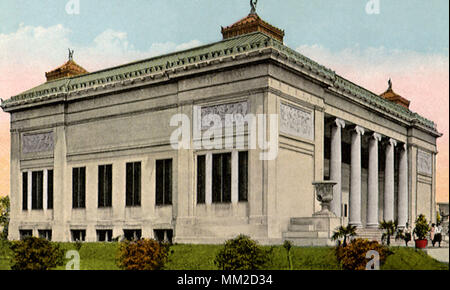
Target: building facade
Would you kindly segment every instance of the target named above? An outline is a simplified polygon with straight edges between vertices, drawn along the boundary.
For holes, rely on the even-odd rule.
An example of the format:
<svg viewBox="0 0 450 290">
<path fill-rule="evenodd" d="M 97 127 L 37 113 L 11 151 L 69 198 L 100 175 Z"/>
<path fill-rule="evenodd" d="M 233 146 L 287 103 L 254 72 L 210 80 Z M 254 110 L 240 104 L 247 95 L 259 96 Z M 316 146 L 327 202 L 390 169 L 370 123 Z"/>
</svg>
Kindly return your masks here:
<svg viewBox="0 0 450 290">
<path fill-rule="evenodd" d="M 72 60 L 46 75 L 52 77 L 46 83 L 2 102 L 2 109 L 11 114 L 11 216 L 8 238 L 15 240 L 27 235 L 38 235 L 57 241 L 106 241 L 118 236 L 166 239 L 181 243 L 220 243 L 239 234 L 246 234 L 264 244 L 282 243 L 286 238 L 302 244 L 327 244 L 335 226 L 348 223 L 356 225 L 362 230 L 376 228 L 381 220 L 398 220 L 400 227 L 413 222 L 420 213 L 434 221 L 436 205 L 436 139 L 441 136 L 434 123 L 409 110 L 409 101 L 394 93 L 391 81 L 385 94 L 377 95 L 349 81 L 327 68 L 285 46 L 283 42 L 284 32 L 261 20 L 255 12 L 221 31 L 225 39 L 218 42 L 95 72 L 88 73 Z M 335 180 L 331 209 L 336 216 L 329 222 L 313 215 L 320 209 L 312 182 Z M 211 115 L 218 116 L 223 124 L 214 130 L 221 141 L 232 135 L 234 141 L 230 146 L 206 148 L 195 132 L 208 132 L 212 124 L 204 118 Z M 189 146 L 174 147 L 171 138 L 178 127 L 173 122 L 173 115 L 188 116 Z M 262 146 L 250 147 L 250 136 L 254 131 L 267 140 L 275 140 L 277 156 L 273 160 L 261 158 L 267 150 Z M 246 123 L 242 132 L 233 128 L 240 116 L 278 116 L 275 127 L 257 121 L 255 126 Z"/>
</svg>

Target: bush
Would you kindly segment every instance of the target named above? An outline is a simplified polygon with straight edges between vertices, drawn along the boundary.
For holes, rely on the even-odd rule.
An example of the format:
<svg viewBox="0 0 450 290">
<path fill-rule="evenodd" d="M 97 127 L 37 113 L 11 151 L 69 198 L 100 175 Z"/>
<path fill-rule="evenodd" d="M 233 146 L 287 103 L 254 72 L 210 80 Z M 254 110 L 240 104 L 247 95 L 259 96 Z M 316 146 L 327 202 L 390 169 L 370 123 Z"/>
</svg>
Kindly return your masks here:
<svg viewBox="0 0 450 290">
<path fill-rule="evenodd" d="M 389 253 L 389 250 L 381 245 L 376 241 L 370 241 L 362 239 L 355 239 L 346 246 L 344 247 L 336 247 L 335 251 L 337 259 L 341 265 L 343 269 L 348 270 L 365 270 L 367 264 L 369 260 L 366 258 L 366 254 L 371 250 L 376 250 L 379 254 L 380 264 L 385 260 Z"/>
<path fill-rule="evenodd" d="M 47 270 L 64 264 L 64 251 L 57 244 L 53 244 L 46 239 L 34 237 L 27 237 L 22 241 L 13 242 L 11 246 L 13 254 L 11 270 Z"/>
<path fill-rule="evenodd" d="M 237 238 L 226 241 L 224 248 L 219 251 L 214 261 L 215 265 L 220 269 L 225 270 L 258 270 L 266 268 L 271 260 L 271 256 L 273 248 L 269 250 L 265 250 L 258 246 L 256 242 L 252 240 L 247 236 L 243 235 L 239 235 Z"/>
<path fill-rule="evenodd" d="M 422 214 L 420 214 L 417 218 L 415 224 L 416 222 L 413 232 L 417 237 L 418 240 L 423 240 L 427 239 L 427 236 L 431 229 L 424 215 Z"/>
<path fill-rule="evenodd" d="M 152 239 L 143 239 L 131 242 L 127 241 L 120 244 L 117 259 L 117 264 L 121 269 L 128 270 L 159 270 L 163 268 L 168 259 L 170 249 L 168 244 L 162 244 Z"/>
</svg>

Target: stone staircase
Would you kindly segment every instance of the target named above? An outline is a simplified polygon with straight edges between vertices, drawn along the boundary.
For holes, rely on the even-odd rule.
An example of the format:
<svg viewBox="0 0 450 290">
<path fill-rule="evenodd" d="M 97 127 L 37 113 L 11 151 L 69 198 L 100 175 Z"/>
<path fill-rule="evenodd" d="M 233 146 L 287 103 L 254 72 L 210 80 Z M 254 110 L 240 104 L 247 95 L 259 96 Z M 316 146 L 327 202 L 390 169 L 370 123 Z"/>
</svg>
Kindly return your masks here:
<svg viewBox="0 0 450 290">
<path fill-rule="evenodd" d="M 283 240 L 290 240 L 294 246 L 335 246 L 336 242 L 331 240 L 331 236 L 336 227 L 340 225 L 336 219 L 334 222 L 327 218 L 315 217 L 296 217 L 290 219 L 290 223 L 288 226 L 288 231 L 283 233 Z M 383 231 L 377 228 L 358 228 L 356 238 L 359 238 L 377 241 L 381 244 Z M 395 240 L 395 236 L 391 238 L 391 246 L 404 246 L 405 244 L 403 240 Z M 410 241 L 409 246 L 414 245 L 414 241 Z"/>
<path fill-rule="evenodd" d="M 291 241 L 293 245 L 298 246 L 332 246 L 336 244 L 330 239 L 330 220 L 326 218 L 314 217 L 302 217 L 300 218 L 291 218 L 290 223 L 288 227 L 288 231 L 283 233 L 283 239 Z"/>
<path fill-rule="evenodd" d="M 356 232 L 357 232 L 357 234 L 356 238 L 360 238 L 365 239 L 372 241 L 378 241 L 381 245 L 382 241 L 382 236 L 383 232 L 384 231 L 377 228 L 358 228 Z M 395 240 L 395 235 L 391 236 L 390 243 L 391 246 L 404 246 L 405 244 L 404 240 Z M 414 244 L 414 241 L 410 241 L 408 245 Z"/>
<path fill-rule="evenodd" d="M 356 231 L 357 235 L 356 238 L 360 238 L 365 239 L 372 241 L 378 241 L 380 244 L 382 241 L 382 237 L 383 231 L 377 228 L 358 228 Z"/>
</svg>

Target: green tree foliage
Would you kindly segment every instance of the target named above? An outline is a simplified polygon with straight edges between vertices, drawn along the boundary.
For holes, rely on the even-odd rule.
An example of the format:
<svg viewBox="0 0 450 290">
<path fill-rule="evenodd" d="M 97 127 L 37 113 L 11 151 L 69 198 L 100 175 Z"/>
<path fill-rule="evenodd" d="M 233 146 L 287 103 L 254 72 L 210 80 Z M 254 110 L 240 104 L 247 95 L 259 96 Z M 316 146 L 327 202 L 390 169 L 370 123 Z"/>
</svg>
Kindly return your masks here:
<svg viewBox="0 0 450 290">
<path fill-rule="evenodd" d="M 420 214 L 417 218 L 415 222 L 415 227 L 413 231 L 413 232 L 416 236 L 418 240 L 423 240 L 427 239 L 427 236 L 431 229 L 424 215 L 422 214 Z"/>
<path fill-rule="evenodd" d="M 11 249 L 13 252 L 12 263 L 11 270 L 48 270 L 64 264 L 64 251 L 56 244 L 54 244 L 47 240 L 42 238 L 32 237 L 27 237 L 22 241 L 12 242 Z"/>
<path fill-rule="evenodd" d="M 0 239 L 7 239 L 8 233 L 9 220 L 10 210 L 10 201 L 9 196 L 4 196 L 6 197 L 0 197 L 0 228 L 4 228 L 0 234 Z"/>
<path fill-rule="evenodd" d="M 441 221 L 442 219 L 439 211 L 437 211 L 436 216 L 436 224 L 439 225 L 441 224 Z"/>
<path fill-rule="evenodd" d="M 394 235 L 397 231 L 398 225 L 397 227 L 397 222 L 391 221 L 384 221 L 384 220 L 380 223 L 379 228 L 380 229 L 381 229 L 384 231 L 382 235 L 382 239 L 383 243 L 386 242 L 387 246 L 390 246 L 391 237 L 394 236 Z"/>
<path fill-rule="evenodd" d="M 120 244 L 117 259 L 117 265 L 124 270 L 161 270 L 167 261 L 170 253 L 170 246 L 167 244 L 163 244 L 151 239 L 141 239 L 136 241 L 127 241 Z"/>
<path fill-rule="evenodd" d="M 224 246 L 218 253 L 214 261 L 215 265 L 220 269 L 225 270 L 257 270 L 264 269 L 270 264 L 273 249 L 265 250 L 259 246 L 256 242 L 250 239 L 250 237 L 243 235 L 239 235 L 239 236 L 226 242 Z"/>
<path fill-rule="evenodd" d="M 336 257 L 343 269 L 348 270 L 365 270 L 369 259 L 365 258 L 367 253 L 372 250 L 378 252 L 380 261 L 380 265 L 390 253 L 388 249 L 380 244 L 376 241 L 370 241 L 363 239 L 358 238 L 351 241 L 348 245 L 340 247 L 336 247 L 335 251 Z"/>
<path fill-rule="evenodd" d="M 350 225 L 346 226 L 348 227 L 342 226 L 340 226 L 337 230 L 333 232 L 333 234 L 331 238 L 333 241 L 342 239 L 343 238 L 342 246 L 344 247 L 347 246 L 347 239 L 353 237 L 357 235 L 356 232 L 356 226 Z"/>
<path fill-rule="evenodd" d="M 293 268 L 291 256 L 290 251 L 292 247 L 292 243 L 290 241 L 286 240 L 283 244 L 283 246 L 287 252 L 287 257 L 289 268 L 289 270 L 293 270 Z"/>
</svg>

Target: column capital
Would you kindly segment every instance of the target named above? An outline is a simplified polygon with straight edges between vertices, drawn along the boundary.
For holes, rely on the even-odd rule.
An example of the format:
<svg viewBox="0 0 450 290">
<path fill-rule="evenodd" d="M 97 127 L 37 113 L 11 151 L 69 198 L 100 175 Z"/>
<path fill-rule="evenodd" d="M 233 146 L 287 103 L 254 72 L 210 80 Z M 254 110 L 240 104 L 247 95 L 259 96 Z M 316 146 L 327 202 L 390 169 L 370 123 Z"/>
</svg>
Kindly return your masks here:
<svg viewBox="0 0 450 290">
<path fill-rule="evenodd" d="M 353 125 L 349 127 L 350 129 L 350 131 L 354 132 L 360 135 L 364 135 L 365 131 L 365 129 L 364 128 L 357 125 Z"/>
<path fill-rule="evenodd" d="M 371 134 L 370 137 L 370 138 L 376 140 L 374 141 L 380 142 L 382 139 L 382 135 L 378 133 L 375 132 Z"/>
<path fill-rule="evenodd" d="M 387 138 L 383 143 L 386 145 L 390 145 L 394 147 L 397 146 L 397 141 L 395 139 L 391 138 Z"/>
<path fill-rule="evenodd" d="M 343 119 L 335 118 L 333 121 L 334 126 L 341 128 L 345 128 L 345 121 L 341 120 Z"/>
<path fill-rule="evenodd" d="M 405 151 L 407 151 L 407 147 L 408 147 L 407 143 L 400 143 L 399 148 L 400 148 Z"/>
</svg>

